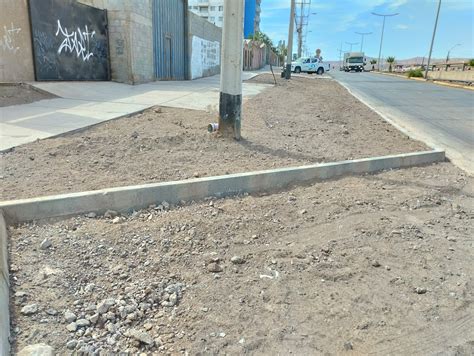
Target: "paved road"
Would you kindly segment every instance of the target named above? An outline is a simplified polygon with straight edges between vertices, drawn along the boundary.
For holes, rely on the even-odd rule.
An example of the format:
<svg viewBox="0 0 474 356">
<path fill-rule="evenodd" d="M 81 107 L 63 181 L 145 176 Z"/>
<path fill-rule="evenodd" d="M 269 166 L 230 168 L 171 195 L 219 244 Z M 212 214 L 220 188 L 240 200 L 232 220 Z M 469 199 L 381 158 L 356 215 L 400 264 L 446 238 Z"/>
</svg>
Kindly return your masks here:
<svg viewBox="0 0 474 356">
<path fill-rule="evenodd" d="M 380 114 L 407 131 L 411 137 L 421 140 L 435 147 L 445 149 L 448 157 L 456 164 L 474 175 L 474 91 L 464 89 L 452 88 L 429 83 L 373 73 L 348 73 L 336 71 L 329 74 L 350 90 L 354 95 L 367 104 Z"/>
</svg>

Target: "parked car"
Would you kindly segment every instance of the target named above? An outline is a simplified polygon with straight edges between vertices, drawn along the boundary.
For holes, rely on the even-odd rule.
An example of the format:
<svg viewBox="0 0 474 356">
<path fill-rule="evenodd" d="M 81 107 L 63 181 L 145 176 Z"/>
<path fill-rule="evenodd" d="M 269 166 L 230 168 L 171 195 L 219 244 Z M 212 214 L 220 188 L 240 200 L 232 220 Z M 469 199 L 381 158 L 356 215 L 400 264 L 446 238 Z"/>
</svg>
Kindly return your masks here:
<svg viewBox="0 0 474 356">
<path fill-rule="evenodd" d="M 291 71 L 295 73 L 310 73 L 308 74 L 316 73 L 320 75 L 330 70 L 330 63 L 324 63 L 321 58 L 315 57 L 301 57 L 292 62 L 291 67 Z M 282 71 L 285 71 L 285 65 L 282 69 Z"/>
<path fill-rule="evenodd" d="M 330 70 L 330 64 L 323 63 L 322 59 L 317 57 L 302 57 L 293 62 L 292 63 L 292 71 L 296 73 L 300 73 L 302 72 L 311 74 L 312 73 L 316 73 L 321 75 L 325 72 Z"/>
</svg>

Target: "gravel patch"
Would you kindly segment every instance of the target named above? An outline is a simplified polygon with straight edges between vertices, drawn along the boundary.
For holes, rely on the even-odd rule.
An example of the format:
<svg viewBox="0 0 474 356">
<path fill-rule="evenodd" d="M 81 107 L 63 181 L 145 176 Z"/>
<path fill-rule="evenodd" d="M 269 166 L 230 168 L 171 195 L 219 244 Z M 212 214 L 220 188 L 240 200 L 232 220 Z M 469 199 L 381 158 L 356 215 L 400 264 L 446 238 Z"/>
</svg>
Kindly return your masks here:
<svg viewBox="0 0 474 356">
<path fill-rule="evenodd" d="M 323 182 L 279 193 L 256 196 L 244 196 L 164 207 L 163 202 L 129 215 L 83 216 L 49 224 L 32 223 L 10 228 L 12 339 L 15 352 L 29 345 L 43 343 L 59 354 L 147 353 L 174 354 L 336 354 L 351 351 L 362 354 L 470 354 L 474 352 L 472 243 L 474 210 L 474 181 L 449 163 Z M 41 247 L 45 240 L 51 241 L 47 249 Z"/>
</svg>

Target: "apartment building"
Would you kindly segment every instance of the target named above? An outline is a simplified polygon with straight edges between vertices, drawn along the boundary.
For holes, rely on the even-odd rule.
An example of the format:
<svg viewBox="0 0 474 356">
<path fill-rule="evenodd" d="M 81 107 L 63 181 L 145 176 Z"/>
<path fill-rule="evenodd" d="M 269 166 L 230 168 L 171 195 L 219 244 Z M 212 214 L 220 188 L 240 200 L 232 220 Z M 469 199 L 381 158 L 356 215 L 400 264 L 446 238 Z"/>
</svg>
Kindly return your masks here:
<svg viewBox="0 0 474 356">
<path fill-rule="evenodd" d="M 210 0 L 206 1 L 200 0 L 188 0 L 188 9 L 196 14 L 201 17 L 207 20 L 215 25 L 219 27 L 223 27 L 223 14 L 224 0 Z"/>
<path fill-rule="evenodd" d="M 206 1 L 202 0 L 188 0 L 188 9 L 203 18 L 219 27 L 223 27 L 223 18 L 224 0 L 210 0 Z M 261 29 L 259 27 L 260 24 L 261 0 L 245 0 L 244 30 L 245 39 Z"/>
</svg>

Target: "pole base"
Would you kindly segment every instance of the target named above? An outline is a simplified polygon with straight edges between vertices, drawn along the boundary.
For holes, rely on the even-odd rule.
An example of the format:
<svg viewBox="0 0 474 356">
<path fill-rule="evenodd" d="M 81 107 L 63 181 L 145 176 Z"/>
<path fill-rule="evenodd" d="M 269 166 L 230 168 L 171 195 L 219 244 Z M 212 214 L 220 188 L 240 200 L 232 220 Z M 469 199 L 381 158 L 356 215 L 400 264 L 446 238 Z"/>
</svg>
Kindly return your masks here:
<svg viewBox="0 0 474 356">
<path fill-rule="evenodd" d="M 286 66 L 285 77 L 286 79 L 290 79 L 291 77 L 291 64 L 287 64 Z"/>
<path fill-rule="evenodd" d="M 225 137 L 232 137 L 237 140 L 241 140 L 241 115 L 242 95 L 234 95 L 221 92 L 220 94 L 219 113 L 219 132 Z"/>
</svg>

